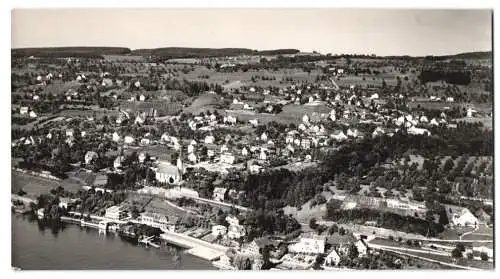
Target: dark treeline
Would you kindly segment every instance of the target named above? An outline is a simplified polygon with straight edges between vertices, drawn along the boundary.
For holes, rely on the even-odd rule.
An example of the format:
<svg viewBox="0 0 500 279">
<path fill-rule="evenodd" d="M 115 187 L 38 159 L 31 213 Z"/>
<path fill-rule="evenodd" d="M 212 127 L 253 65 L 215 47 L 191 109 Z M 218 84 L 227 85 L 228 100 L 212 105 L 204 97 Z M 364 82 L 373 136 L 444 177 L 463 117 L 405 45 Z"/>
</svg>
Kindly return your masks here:
<svg viewBox="0 0 500 279">
<path fill-rule="evenodd" d="M 471 81 L 470 73 L 466 72 L 454 71 L 450 71 L 444 72 L 446 71 L 430 70 L 423 70 L 419 77 L 420 81 L 424 83 L 431 82 L 441 81 L 445 81 L 450 84 L 463 85 L 468 85 Z"/>
<path fill-rule="evenodd" d="M 102 55 L 125 54 L 130 53 L 130 49 L 126 48 L 108 47 L 56 47 L 52 48 L 20 48 L 11 50 L 11 55 L 16 58 L 33 56 L 36 57 L 75 57 L 98 58 L 102 58 Z"/>
<path fill-rule="evenodd" d="M 295 54 L 300 52 L 300 50 L 296 49 L 279 49 L 275 50 L 267 50 L 257 51 L 257 55 L 282 55 L 291 54 Z"/>
<path fill-rule="evenodd" d="M 474 52 L 462 53 L 453 55 L 435 56 L 426 56 L 425 59 L 428 60 L 432 60 L 436 61 L 452 59 L 490 59 L 492 58 L 492 54 L 491 50 L 486 52 Z"/>
</svg>

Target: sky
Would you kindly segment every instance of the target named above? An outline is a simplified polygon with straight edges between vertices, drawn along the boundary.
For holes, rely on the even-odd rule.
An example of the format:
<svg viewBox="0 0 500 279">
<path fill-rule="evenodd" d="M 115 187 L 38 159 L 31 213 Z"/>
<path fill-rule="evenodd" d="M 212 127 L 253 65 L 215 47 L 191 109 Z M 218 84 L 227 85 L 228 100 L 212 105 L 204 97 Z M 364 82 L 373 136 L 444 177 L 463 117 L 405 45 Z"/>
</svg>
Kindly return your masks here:
<svg viewBox="0 0 500 279">
<path fill-rule="evenodd" d="M 343 54 L 412 55 L 442 55 L 476 51 L 492 51 L 492 10 L 424 10 L 316 8 L 312 9 L 272 8 L 250 9 L 173 9 L 126 9 L 122 8 L 104 9 L 73 9 L 13 9 L 11 16 L 11 47 L 101 46 L 127 47 L 132 49 L 166 47 L 201 47 L 214 48 L 233 47 L 263 50 L 267 49 L 292 48 L 306 52 L 317 51 L 322 53 Z"/>
</svg>

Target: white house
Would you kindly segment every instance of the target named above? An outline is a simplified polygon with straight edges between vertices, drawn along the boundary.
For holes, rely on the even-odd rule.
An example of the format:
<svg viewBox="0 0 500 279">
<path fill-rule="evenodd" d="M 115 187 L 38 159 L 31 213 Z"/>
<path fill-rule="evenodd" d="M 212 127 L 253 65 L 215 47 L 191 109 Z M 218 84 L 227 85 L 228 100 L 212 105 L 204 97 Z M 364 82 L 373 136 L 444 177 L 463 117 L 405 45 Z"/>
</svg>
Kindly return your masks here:
<svg viewBox="0 0 500 279">
<path fill-rule="evenodd" d="M 253 125 L 254 127 L 258 125 L 258 120 L 256 119 L 252 119 L 254 120 L 249 120 L 249 123 Z"/>
<path fill-rule="evenodd" d="M 138 157 L 139 162 L 142 163 L 145 161 L 146 157 L 144 153 L 140 153 Z"/>
<path fill-rule="evenodd" d="M 63 208 L 68 209 L 68 207 L 74 204 L 75 200 L 73 199 L 61 197 L 58 205 L 59 208 Z"/>
<path fill-rule="evenodd" d="M 326 242 L 324 237 L 302 237 L 299 241 L 298 243 L 295 243 L 288 246 L 288 251 L 292 253 L 309 254 L 320 254 L 324 253 L 325 249 L 325 246 Z"/>
<path fill-rule="evenodd" d="M 266 133 L 264 131 L 260 137 L 261 140 L 263 141 L 267 141 L 268 139 L 268 137 Z"/>
<path fill-rule="evenodd" d="M 366 244 L 363 240 L 362 241 L 361 239 L 354 243 L 357 249 L 358 253 L 358 257 L 362 257 L 368 254 L 367 253 L 368 248 Z"/>
<path fill-rule="evenodd" d="M 371 95 L 370 99 L 379 99 L 379 95 L 376 93 L 375 93 Z"/>
<path fill-rule="evenodd" d="M 227 191 L 227 188 L 217 187 L 215 187 L 213 191 L 213 200 L 221 202 L 224 201 L 225 195 Z"/>
<path fill-rule="evenodd" d="M 429 122 L 427 117 L 424 115 L 423 114 L 420 118 L 420 122 L 424 123 L 428 123 Z"/>
<path fill-rule="evenodd" d="M 215 156 L 215 151 L 212 149 L 208 149 L 207 152 L 207 156 L 211 158 Z"/>
<path fill-rule="evenodd" d="M 241 152 L 242 156 L 247 156 L 248 155 L 248 151 L 246 147 L 243 147 L 242 151 Z"/>
<path fill-rule="evenodd" d="M 302 118 L 302 121 L 305 123 L 309 123 L 309 119 L 308 115 L 304 115 Z"/>
<path fill-rule="evenodd" d="M 311 140 L 307 138 L 303 138 L 300 143 L 300 145 L 302 148 L 308 150 L 306 149 L 310 149 L 311 145 Z"/>
<path fill-rule="evenodd" d="M 227 228 L 224 226 L 220 225 L 216 225 L 212 227 L 212 235 L 216 237 L 218 236 L 222 236 L 226 235 L 227 231 Z"/>
<path fill-rule="evenodd" d="M 434 118 L 430 121 L 430 125 L 433 126 L 439 126 L 439 124 L 435 118 Z"/>
<path fill-rule="evenodd" d="M 124 141 L 126 144 L 130 144 L 134 143 L 135 140 L 134 139 L 132 136 L 125 136 Z"/>
<path fill-rule="evenodd" d="M 236 124 L 237 120 L 237 118 L 232 116 L 225 116 L 224 119 L 224 123 L 232 124 L 232 125 Z"/>
<path fill-rule="evenodd" d="M 142 85 L 141 84 L 139 81 L 136 81 L 134 84 L 135 87 L 138 88 Z"/>
<path fill-rule="evenodd" d="M 377 129 L 376 127 L 372 134 L 373 137 L 377 137 L 382 135 L 385 134 L 384 128 L 383 130 L 381 127 L 377 127 Z"/>
<path fill-rule="evenodd" d="M 475 113 L 477 113 L 477 111 L 471 108 L 467 109 L 467 117 L 472 118 Z"/>
<path fill-rule="evenodd" d="M 404 124 L 405 122 L 405 117 L 401 116 L 399 117 L 395 120 L 395 124 L 396 126 L 400 126 Z"/>
<path fill-rule="evenodd" d="M 37 116 L 37 115 L 34 111 L 30 111 L 29 113 L 29 117 L 32 118 L 36 118 Z"/>
<path fill-rule="evenodd" d="M 195 152 L 194 151 L 194 146 L 190 144 L 190 146 L 189 144 L 187 148 L 188 154 Z"/>
<path fill-rule="evenodd" d="M 325 265 L 328 266 L 336 266 L 338 265 L 340 261 L 340 257 L 335 249 L 333 249 L 327 256 L 325 259 Z"/>
<path fill-rule="evenodd" d="M 141 145 L 143 146 L 150 145 L 151 141 L 149 138 L 142 138 L 140 142 L 140 146 Z"/>
<path fill-rule="evenodd" d="M 197 158 L 195 154 L 193 153 L 189 153 L 188 158 L 189 161 L 193 163 L 196 163 L 197 162 Z"/>
<path fill-rule="evenodd" d="M 451 223 L 456 226 L 469 227 L 476 226 L 479 222 L 477 218 L 466 208 L 462 208 L 459 212 L 458 210 L 452 214 Z"/>
<path fill-rule="evenodd" d="M 20 114 L 23 115 L 28 113 L 29 109 L 28 107 L 21 107 L 20 110 Z"/>
<path fill-rule="evenodd" d="M 250 173 L 255 174 L 261 173 L 260 172 L 262 168 L 261 166 L 254 164 L 252 165 L 250 165 L 249 168 Z"/>
<path fill-rule="evenodd" d="M 429 130 L 421 128 L 417 128 L 413 126 L 411 126 L 411 127 L 407 129 L 408 133 L 414 135 L 425 135 L 430 136 L 431 134 Z"/>
<path fill-rule="evenodd" d="M 146 100 L 146 96 L 142 94 L 139 96 L 139 100 L 141 101 L 145 101 Z"/>
<path fill-rule="evenodd" d="M 205 138 L 204 142 L 207 144 L 213 144 L 215 140 L 214 136 L 210 135 L 207 135 Z"/>
<path fill-rule="evenodd" d="M 94 160 L 98 158 L 98 154 L 96 152 L 92 151 L 88 151 L 85 155 L 84 161 L 85 159 L 85 164 L 89 164 Z"/>
<path fill-rule="evenodd" d="M 225 153 L 221 154 L 220 158 L 220 162 L 229 164 L 233 164 L 235 160 L 234 154 L 233 156 L 231 153 Z"/>
<path fill-rule="evenodd" d="M 140 125 L 144 124 L 145 120 L 145 116 L 140 114 L 138 114 L 135 119 L 134 123 L 137 124 L 142 124 Z"/>
<path fill-rule="evenodd" d="M 267 156 L 264 150 L 265 149 L 261 149 L 259 157 L 260 160 L 267 160 Z"/>
<path fill-rule="evenodd" d="M 347 139 L 348 137 L 342 132 L 344 131 L 336 131 L 330 135 L 331 138 L 337 141 L 342 141 Z"/>
<path fill-rule="evenodd" d="M 348 129 L 347 133 L 347 137 L 354 137 L 354 138 L 358 137 L 359 133 L 358 130 L 354 129 Z"/>
<path fill-rule="evenodd" d="M 233 224 L 228 227 L 228 231 L 227 234 L 230 239 L 238 239 L 246 235 L 246 231 L 244 227 L 241 225 L 237 224 Z"/>
<path fill-rule="evenodd" d="M 122 163 L 124 160 L 125 159 L 124 156 L 117 156 L 115 160 L 114 161 L 113 165 L 114 169 L 118 169 L 122 167 Z"/>
</svg>

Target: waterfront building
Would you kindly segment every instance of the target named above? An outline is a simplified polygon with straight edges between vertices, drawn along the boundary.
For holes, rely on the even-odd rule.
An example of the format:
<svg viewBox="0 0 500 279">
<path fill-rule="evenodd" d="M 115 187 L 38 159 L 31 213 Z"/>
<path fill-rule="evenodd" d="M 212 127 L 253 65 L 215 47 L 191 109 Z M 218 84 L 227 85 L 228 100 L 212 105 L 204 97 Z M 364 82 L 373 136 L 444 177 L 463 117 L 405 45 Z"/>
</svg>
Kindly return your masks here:
<svg viewBox="0 0 500 279">
<path fill-rule="evenodd" d="M 121 220 L 127 217 L 127 212 L 123 210 L 118 206 L 113 206 L 108 208 L 107 208 L 105 213 L 105 217 L 109 219 L 116 220 Z"/>
</svg>

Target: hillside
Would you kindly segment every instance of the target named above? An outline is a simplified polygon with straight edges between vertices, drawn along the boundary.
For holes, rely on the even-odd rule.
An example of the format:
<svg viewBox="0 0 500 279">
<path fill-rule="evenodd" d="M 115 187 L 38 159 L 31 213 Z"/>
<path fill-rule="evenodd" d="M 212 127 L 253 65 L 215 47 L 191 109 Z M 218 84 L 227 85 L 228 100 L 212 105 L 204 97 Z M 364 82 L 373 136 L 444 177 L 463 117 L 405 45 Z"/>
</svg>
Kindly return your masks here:
<svg viewBox="0 0 500 279">
<path fill-rule="evenodd" d="M 168 48 L 146 49 L 141 49 L 133 50 L 132 55 L 153 56 L 168 58 L 193 58 L 214 57 L 227 56 L 250 55 L 269 55 L 292 54 L 300 52 L 296 49 L 288 49 L 266 50 L 261 51 L 244 48 L 195 48 L 173 47 L 166 47 Z"/>
<path fill-rule="evenodd" d="M 491 50 L 486 52 L 473 52 L 461 53 L 452 55 L 436 56 L 427 56 L 425 57 L 426 59 L 437 60 L 460 59 L 492 59 L 492 54 Z"/>
</svg>

